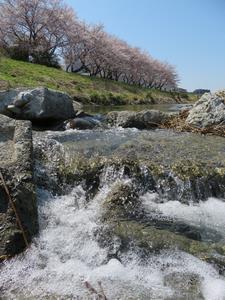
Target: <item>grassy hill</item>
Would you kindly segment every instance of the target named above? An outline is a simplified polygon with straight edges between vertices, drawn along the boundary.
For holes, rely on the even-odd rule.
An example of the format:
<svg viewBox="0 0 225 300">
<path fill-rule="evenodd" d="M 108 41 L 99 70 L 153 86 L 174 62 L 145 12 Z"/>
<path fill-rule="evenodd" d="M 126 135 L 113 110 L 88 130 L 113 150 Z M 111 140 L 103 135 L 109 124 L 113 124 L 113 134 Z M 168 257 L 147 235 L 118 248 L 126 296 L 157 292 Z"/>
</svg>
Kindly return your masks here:
<svg viewBox="0 0 225 300">
<path fill-rule="evenodd" d="M 180 93 L 163 92 L 152 89 L 146 89 L 118 82 L 74 74 L 65 72 L 65 71 L 25 62 L 18 61 L 3 57 L 0 60 L 0 90 L 3 90 L 16 87 L 32 87 L 43 86 L 54 89 L 64 91 L 71 95 L 74 99 L 86 104 L 99 104 L 103 105 L 116 104 L 137 104 L 160 103 L 185 103 L 197 100 L 196 96 L 190 93 L 186 94 Z"/>
</svg>

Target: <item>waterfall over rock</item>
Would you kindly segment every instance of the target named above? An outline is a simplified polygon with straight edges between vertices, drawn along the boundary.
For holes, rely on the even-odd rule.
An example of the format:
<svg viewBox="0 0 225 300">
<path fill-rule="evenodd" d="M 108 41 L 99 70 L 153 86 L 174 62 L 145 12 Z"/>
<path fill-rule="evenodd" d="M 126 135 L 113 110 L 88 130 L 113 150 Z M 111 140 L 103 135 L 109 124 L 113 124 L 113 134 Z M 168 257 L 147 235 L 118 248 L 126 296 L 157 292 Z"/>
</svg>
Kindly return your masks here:
<svg viewBox="0 0 225 300">
<path fill-rule="evenodd" d="M 225 142 L 223 138 L 198 136 L 191 134 L 178 134 L 165 130 L 147 131 L 132 129 L 111 128 L 107 130 L 55 132 L 34 133 L 35 180 L 38 187 L 38 201 L 40 233 L 26 252 L 1 265 L 1 292 L 4 299 L 166 299 L 190 299 L 223 300 L 225 296 L 225 235 L 224 231 L 225 195 L 224 179 L 225 161 L 224 156 Z"/>
</svg>

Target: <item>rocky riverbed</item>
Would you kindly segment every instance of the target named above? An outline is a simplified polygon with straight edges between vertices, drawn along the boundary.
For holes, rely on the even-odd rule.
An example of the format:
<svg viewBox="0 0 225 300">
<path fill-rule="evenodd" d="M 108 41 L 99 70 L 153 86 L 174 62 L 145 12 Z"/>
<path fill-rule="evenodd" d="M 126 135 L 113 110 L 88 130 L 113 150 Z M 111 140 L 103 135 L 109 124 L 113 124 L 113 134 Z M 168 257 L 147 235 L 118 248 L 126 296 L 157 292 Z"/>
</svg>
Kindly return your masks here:
<svg viewBox="0 0 225 300">
<path fill-rule="evenodd" d="M 109 113 L 104 120 L 107 126 L 98 126 L 92 129 L 59 131 L 32 131 L 33 158 L 27 162 L 32 162 L 31 177 L 24 178 L 23 184 L 31 184 L 36 187 L 39 228 L 39 233 L 26 251 L 1 265 L 1 283 L 0 290 L 4 299 L 163 299 L 169 300 L 192 299 L 225 300 L 225 236 L 224 232 L 225 194 L 225 138 L 217 136 L 203 136 L 199 134 L 160 129 L 155 125 L 172 116 L 156 111 Z M 8 147 L 14 154 L 18 152 L 17 124 L 11 119 L 13 132 L 2 134 L 2 149 Z M 17 200 L 15 193 L 15 200 L 22 205 L 21 212 L 35 220 L 34 215 L 28 214 L 28 195 Z M 17 169 L 18 155 L 13 155 L 16 159 L 1 167 L 5 178 L 14 164 Z M 13 183 L 18 181 L 18 177 L 6 180 L 14 197 Z M 1 211 L 2 224 L 8 224 L 7 211 Z M 10 254 L 5 247 L 4 255 Z M 26 220 L 22 217 L 22 222 L 27 225 Z M 5 201 L 5 192 L 1 185 Z M 15 241 L 14 250 L 18 246 Z"/>
</svg>

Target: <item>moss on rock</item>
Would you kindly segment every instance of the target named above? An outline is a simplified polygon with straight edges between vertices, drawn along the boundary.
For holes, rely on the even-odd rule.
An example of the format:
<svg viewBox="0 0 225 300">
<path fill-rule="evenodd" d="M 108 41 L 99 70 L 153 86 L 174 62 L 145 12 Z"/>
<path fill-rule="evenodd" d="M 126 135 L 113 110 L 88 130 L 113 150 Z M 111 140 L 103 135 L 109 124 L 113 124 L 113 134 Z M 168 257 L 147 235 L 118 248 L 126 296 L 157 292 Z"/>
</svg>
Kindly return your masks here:
<svg viewBox="0 0 225 300">
<path fill-rule="evenodd" d="M 157 229 L 152 226 L 145 226 L 135 221 L 119 221 L 114 223 L 113 229 L 113 233 L 120 238 L 123 244 L 134 245 L 140 248 L 145 250 L 145 253 L 157 253 L 163 250 L 171 249 L 184 251 L 201 259 L 202 260 L 213 263 L 217 266 L 223 271 L 225 270 L 225 266 L 224 245 L 216 244 L 212 244 L 204 242 L 196 241 L 175 233 L 165 230 Z M 223 255 L 219 254 L 223 252 Z"/>
</svg>

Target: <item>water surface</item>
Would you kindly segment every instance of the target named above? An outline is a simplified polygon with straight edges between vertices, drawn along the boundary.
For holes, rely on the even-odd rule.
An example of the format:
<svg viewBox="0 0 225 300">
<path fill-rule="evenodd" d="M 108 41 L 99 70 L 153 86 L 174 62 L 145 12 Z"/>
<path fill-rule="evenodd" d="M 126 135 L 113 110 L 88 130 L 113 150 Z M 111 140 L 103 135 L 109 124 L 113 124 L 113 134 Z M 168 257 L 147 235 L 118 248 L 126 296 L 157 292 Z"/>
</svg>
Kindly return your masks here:
<svg viewBox="0 0 225 300">
<path fill-rule="evenodd" d="M 67 299 L 92 300 L 97 298 L 90 294 L 84 284 L 87 280 L 95 289 L 99 290 L 98 283 L 100 281 L 109 300 L 119 299 L 124 300 L 133 299 L 150 300 L 225 300 L 225 282 L 224 278 L 215 267 L 185 252 L 171 250 L 163 251 L 157 254 L 150 254 L 143 264 L 142 255 L 137 249 L 130 249 L 118 259 L 108 257 L 112 247 L 116 250 L 120 243 L 119 239 L 115 239 L 112 245 L 101 246 L 96 236 L 102 229 L 102 205 L 107 195 L 117 181 L 125 183 L 129 180 L 118 170 L 118 174 L 113 174 L 109 168 L 102 174 L 98 192 L 90 200 L 82 185 L 74 185 L 72 190 L 69 194 L 54 197 L 44 190 L 38 190 L 38 198 L 40 233 L 26 252 L 14 258 L 1 267 L 0 280 L 0 289 L 4 299 Z M 39 132 L 34 134 L 34 139 L 38 141 L 43 138 L 54 139 L 60 143 L 68 155 L 82 154 L 89 158 L 96 154 L 108 156 L 114 152 L 124 148 L 139 150 L 138 156 L 147 158 L 153 156 L 145 145 L 150 145 L 155 152 L 155 159 L 161 163 L 175 161 L 181 157 L 193 157 L 214 163 L 222 162 L 225 151 L 225 139 L 218 137 L 207 137 L 164 130 L 142 131 L 135 129 L 112 128 L 107 130 L 88 130 L 84 131 L 72 130 L 65 132 Z M 210 240 L 209 231 L 216 233 L 221 237 L 221 242 L 225 242 L 225 235 L 224 231 L 225 199 L 210 198 L 203 202 L 186 204 L 180 202 L 175 199 L 171 201 L 160 200 L 158 195 L 150 191 L 141 196 L 145 214 L 150 217 L 167 218 L 182 222 L 200 229 L 203 233 L 207 229 L 203 238 Z M 188 296 L 188 289 L 196 280 L 197 292 L 196 297 Z M 174 277 L 179 279 L 171 282 Z"/>
<path fill-rule="evenodd" d="M 84 111 L 93 114 L 105 114 L 111 111 L 122 111 L 126 110 L 131 111 L 138 111 L 155 109 L 158 110 L 165 112 L 176 112 L 186 108 L 190 108 L 192 106 L 189 104 L 179 104 L 175 103 L 173 104 L 151 104 L 143 105 L 145 104 L 139 105 L 110 105 L 104 106 L 98 105 L 100 106 L 94 105 L 84 105 L 83 108 Z"/>
</svg>

